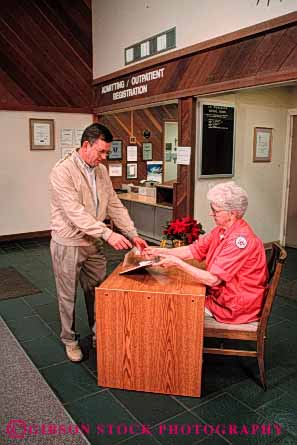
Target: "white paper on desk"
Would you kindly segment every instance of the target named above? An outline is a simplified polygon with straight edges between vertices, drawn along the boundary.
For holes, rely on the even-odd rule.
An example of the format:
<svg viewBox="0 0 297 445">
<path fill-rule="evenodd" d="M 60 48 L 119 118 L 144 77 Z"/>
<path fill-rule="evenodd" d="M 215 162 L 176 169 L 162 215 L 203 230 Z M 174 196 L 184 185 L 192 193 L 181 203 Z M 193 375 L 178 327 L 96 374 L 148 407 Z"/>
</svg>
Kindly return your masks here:
<svg viewBox="0 0 297 445">
<path fill-rule="evenodd" d="M 139 264 L 139 266 L 149 266 L 153 264 L 155 262 L 152 260 L 143 260 L 145 261 L 140 261 Z"/>
<path fill-rule="evenodd" d="M 189 146 L 186 146 L 182 147 L 177 147 L 177 164 L 188 165 L 190 165 L 191 151 L 191 147 Z"/>
<path fill-rule="evenodd" d="M 117 177 L 122 176 L 122 164 L 109 164 L 108 169 L 109 167 L 109 176 L 113 177 Z"/>
</svg>

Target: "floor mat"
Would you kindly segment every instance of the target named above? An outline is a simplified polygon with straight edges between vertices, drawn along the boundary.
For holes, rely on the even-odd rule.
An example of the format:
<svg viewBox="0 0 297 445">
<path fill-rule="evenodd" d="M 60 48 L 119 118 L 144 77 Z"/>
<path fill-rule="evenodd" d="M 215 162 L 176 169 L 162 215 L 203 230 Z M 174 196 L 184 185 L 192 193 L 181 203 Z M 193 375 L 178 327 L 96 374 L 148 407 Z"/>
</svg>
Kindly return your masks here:
<svg viewBox="0 0 297 445">
<path fill-rule="evenodd" d="M 83 436 L 70 416 L 24 351 L 0 316 L 0 335 L 1 339 L 0 346 L 1 365 L 0 382 L 0 401 L 1 411 L 0 434 L 0 443 L 7 445 L 45 445 L 59 445 L 63 444 L 72 445 L 90 445 L 89 441 Z"/>
<path fill-rule="evenodd" d="M 38 288 L 33 285 L 27 278 L 20 274 L 17 270 L 12 267 L 7 267 L 5 268 L 0 268 L 0 300 L 25 296 L 42 292 Z"/>
</svg>

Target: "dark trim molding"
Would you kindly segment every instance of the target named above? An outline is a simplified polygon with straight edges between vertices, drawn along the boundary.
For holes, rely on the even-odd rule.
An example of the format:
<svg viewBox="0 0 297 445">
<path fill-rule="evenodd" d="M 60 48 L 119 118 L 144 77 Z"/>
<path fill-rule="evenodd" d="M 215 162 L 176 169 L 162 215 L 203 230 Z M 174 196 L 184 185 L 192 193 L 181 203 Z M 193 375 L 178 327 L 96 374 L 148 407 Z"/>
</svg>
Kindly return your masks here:
<svg viewBox="0 0 297 445">
<path fill-rule="evenodd" d="M 47 238 L 51 238 L 51 232 L 50 230 L 47 230 L 43 231 L 31 232 L 15 234 L 0 236 L 0 245 L 1 247 L 1 242 L 13 241 L 25 239 Z"/>
</svg>

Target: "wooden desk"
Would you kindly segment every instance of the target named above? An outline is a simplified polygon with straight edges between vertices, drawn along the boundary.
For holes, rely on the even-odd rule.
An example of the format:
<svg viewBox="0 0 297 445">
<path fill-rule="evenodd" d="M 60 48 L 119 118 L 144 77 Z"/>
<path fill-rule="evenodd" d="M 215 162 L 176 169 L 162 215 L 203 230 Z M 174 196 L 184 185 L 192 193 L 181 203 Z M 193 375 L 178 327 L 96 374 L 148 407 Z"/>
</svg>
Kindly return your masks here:
<svg viewBox="0 0 297 445">
<path fill-rule="evenodd" d="M 132 275 L 118 275 L 123 266 L 118 266 L 113 272 L 96 290 L 96 302 L 98 385 L 108 387 L 169 394 L 200 397 L 201 389 L 201 376 L 204 320 L 205 286 L 198 283 L 190 276 L 175 268 L 165 271 L 165 269 L 150 268 Z"/>
</svg>

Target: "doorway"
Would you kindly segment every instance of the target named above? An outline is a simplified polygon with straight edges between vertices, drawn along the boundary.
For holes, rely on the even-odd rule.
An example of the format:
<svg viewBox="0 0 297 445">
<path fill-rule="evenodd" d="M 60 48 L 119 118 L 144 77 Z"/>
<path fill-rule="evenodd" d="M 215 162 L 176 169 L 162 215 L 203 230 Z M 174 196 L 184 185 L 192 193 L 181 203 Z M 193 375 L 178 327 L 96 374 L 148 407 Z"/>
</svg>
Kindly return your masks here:
<svg viewBox="0 0 297 445">
<path fill-rule="evenodd" d="M 163 135 L 164 144 L 163 142 L 164 164 L 164 182 L 172 181 L 172 182 L 177 180 L 177 163 L 176 165 L 177 157 L 178 135 L 178 121 L 170 121 L 166 120 L 163 124 Z"/>
<path fill-rule="evenodd" d="M 290 128 L 291 140 L 291 155 L 289 175 L 288 197 L 287 214 L 286 233 L 285 242 L 286 246 L 297 248 L 297 110 L 296 114 L 292 115 L 290 122 L 291 130 Z"/>
</svg>

